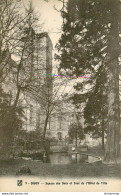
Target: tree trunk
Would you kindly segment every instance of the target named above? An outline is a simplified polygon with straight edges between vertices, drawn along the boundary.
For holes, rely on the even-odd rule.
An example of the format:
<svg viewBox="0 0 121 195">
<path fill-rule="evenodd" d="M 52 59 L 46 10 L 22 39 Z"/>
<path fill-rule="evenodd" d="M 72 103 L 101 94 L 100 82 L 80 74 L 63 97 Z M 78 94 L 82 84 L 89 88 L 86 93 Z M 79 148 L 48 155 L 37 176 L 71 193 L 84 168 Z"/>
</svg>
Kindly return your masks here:
<svg viewBox="0 0 121 195">
<path fill-rule="evenodd" d="M 119 109 L 118 88 L 118 81 L 115 81 L 118 79 L 118 75 L 117 74 L 117 79 L 111 71 L 109 76 L 110 78 L 108 100 L 108 120 L 107 137 L 107 143 L 106 147 L 105 160 L 108 162 L 116 162 L 120 155 L 120 144 L 119 146 L 120 138 L 120 114 Z M 115 65 L 115 70 L 112 72 L 115 72 L 115 76 L 117 69 Z M 117 61 L 114 63 L 117 64 Z M 113 63 L 112 65 L 114 65 Z"/>
<path fill-rule="evenodd" d="M 78 132 L 78 126 L 76 126 L 76 148 L 78 144 L 77 143 L 78 139 L 78 135 L 77 130 Z"/>
<path fill-rule="evenodd" d="M 104 119 L 102 119 L 102 149 L 104 149 L 104 131 L 105 133 L 104 126 Z"/>
<path fill-rule="evenodd" d="M 2 43 L 2 39 L 1 41 L 2 37 L 1 39 L 2 33 L 2 26 L 1 22 L 2 18 L 1 20 L 1 13 L 0 16 L 0 64 L 1 62 L 1 55 Z M 2 11 L 2 6 L 4 2 L 2 1 L 4 0 L 0 0 L 0 14 Z"/>
<path fill-rule="evenodd" d="M 49 114 L 47 114 L 46 117 L 44 126 L 43 137 L 43 142 L 45 139 L 46 132 L 47 128 L 47 125 L 49 117 Z"/>
<path fill-rule="evenodd" d="M 119 35 L 118 30 L 118 14 L 116 13 L 120 13 L 119 7 L 118 0 L 112 0 L 110 1 L 111 17 L 111 28 L 110 37 L 108 54 L 110 63 L 108 69 L 108 117 L 107 136 L 107 140 L 105 156 L 105 162 L 108 163 L 117 163 L 120 157 L 120 143 L 119 145 L 120 139 L 120 122 L 119 95 L 119 70 L 118 65 L 119 47 L 119 43 L 118 39 Z"/>
<path fill-rule="evenodd" d="M 21 89 L 22 88 L 18 87 L 17 94 L 16 93 L 16 98 L 13 105 L 15 109 L 16 107 L 18 102 Z"/>
</svg>

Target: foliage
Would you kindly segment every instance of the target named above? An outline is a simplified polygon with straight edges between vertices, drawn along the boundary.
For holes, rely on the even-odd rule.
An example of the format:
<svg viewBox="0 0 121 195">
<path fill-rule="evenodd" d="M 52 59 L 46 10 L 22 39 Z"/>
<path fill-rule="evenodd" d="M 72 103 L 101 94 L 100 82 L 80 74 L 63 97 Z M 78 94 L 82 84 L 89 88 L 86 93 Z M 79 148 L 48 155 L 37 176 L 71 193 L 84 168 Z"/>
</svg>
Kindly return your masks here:
<svg viewBox="0 0 121 195">
<path fill-rule="evenodd" d="M 103 79 L 104 82 L 105 77 L 104 73 L 103 73 L 100 75 L 102 76 L 97 78 L 94 90 L 91 92 L 89 94 L 88 101 L 87 99 L 86 105 L 84 109 L 85 127 L 85 133 L 89 133 L 90 132 L 92 133 L 92 137 L 101 137 L 105 135 L 102 133 L 103 129 L 106 135 L 107 127 L 107 114 L 108 110 L 107 105 L 107 94 L 105 90 L 104 92 L 104 88 L 103 85 L 100 84 L 103 83 L 101 80 Z"/>
<path fill-rule="evenodd" d="M 63 32 L 61 37 L 56 47 L 59 52 L 55 57 L 60 63 L 59 71 L 63 74 L 69 75 L 84 76 L 89 75 L 91 79 L 84 79 L 79 82 L 75 85 L 75 89 L 80 93 L 74 95 L 73 98 L 75 104 L 79 102 L 82 103 L 82 96 L 84 96 L 83 100 L 86 104 L 84 115 L 85 119 L 86 131 L 93 131 L 94 136 L 101 136 L 102 122 L 102 118 L 105 118 L 105 125 L 107 118 L 107 97 L 108 75 L 108 71 L 110 60 L 108 57 L 110 45 L 110 41 L 111 25 L 112 21 L 111 16 L 111 9 L 114 5 L 115 1 L 113 0 L 109 1 L 109 0 L 103 1 L 105 0 L 84 0 L 80 1 L 78 0 L 74 1 L 72 0 L 68 0 L 67 8 L 65 11 L 61 11 L 64 19 L 64 23 L 62 28 Z M 115 45 L 117 53 L 117 58 L 119 53 L 119 47 L 117 43 L 117 46 Z M 118 12 L 115 17 L 119 18 Z M 106 133 L 106 126 L 102 128 L 104 128 Z"/>
<path fill-rule="evenodd" d="M 16 107 L 16 109 L 11 106 L 11 95 L 4 92 L 1 86 L 0 88 L 0 131 L 1 137 L 0 135 L 1 140 L 1 144 L 12 144 L 14 138 L 18 131 L 21 127 L 22 123 L 23 111 L 21 107 Z"/>
<path fill-rule="evenodd" d="M 75 87 L 78 92 L 87 94 L 85 111 L 86 123 L 90 125 L 90 129 L 94 129 L 94 133 L 101 134 L 97 130 L 102 121 L 102 130 L 104 127 L 104 123 L 107 122 L 107 137 L 106 158 L 108 161 L 118 159 L 120 155 L 120 150 L 119 146 L 120 138 L 120 123 L 119 100 L 119 73 L 118 58 L 120 54 L 120 39 L 119 35 L 121 30 L 120 29 L 120 21 L 121 17 L 120 12 L 120 8 L 121 4 L 119 0 L 84 0 L 80 1 L 78 0 L 74 1 L 72 0 L 68 0 L 67 10 L 63 12 L 64 23 L 62 28 L 63 32 L 58 44 L 57 43 L 57 48 L 60 53 L 56 57 L 60 62 L 60 70 L 63 74 L 67 73 L 70 75 L 82 76 L 88 74 L 92 78 L 84 80 L 79 84 Z M 107 120 L 108 121 L 104 121 L 103 117 Z M 106 106 L 106 102 L 107 104 L 107 109 Z"/>
<path fill-rule="evenodd" d="M 69 138 L 71 139 L 80 138 L 78 139 L 83 140 L 84 138 L 84 134 L 82 126 L 79 122 L 78 126 L 76 123 L 72 123 L 70 126 L 69 133 Z"/>
<path fill-rule="evenodd" d="M 60 61 L 60 70 L 64 69 L 66 70 L 68 74 L 76 75 L 77 77 L 82 75 L 86 76 L 86 74 L 94 74 L 90 76 L 94 77 L 90 79 L 89 78 L 89 82 L 93 82 L 97 76 L 96 73 L 99 73 L 95 69 L 98 65 L 100 68 L 99 62 L 100 62 L 105 59 L 103 55 L 105 52 L 105 50 L 100 50 L 106 47 L 107 39 L 110 27 L 107 26 L 110 21 L 108 20 L 109 16 L 108 10 L 104 9 L 104 6 L 101 0 L 95 1 L 94 0 L 88 1 L 84 1 L 86 0 L 81 1 L 77 0 L 74 2 L 71 0 L 69 0 L 68 4 L 67 9 L 68 10 L 63 13 L 64 20 L 63 29 L 62 27 L 63 33 L 57 45 L 57 49 L 61 53 L 55 57 Z M 101 29 L 100 26 L 99 19 L 101 23 Z M 99 12 L 101 13 L 100 18 L 99 16 Z M 103 20 L 104 16 L 107 19 Z"/>
</svg>

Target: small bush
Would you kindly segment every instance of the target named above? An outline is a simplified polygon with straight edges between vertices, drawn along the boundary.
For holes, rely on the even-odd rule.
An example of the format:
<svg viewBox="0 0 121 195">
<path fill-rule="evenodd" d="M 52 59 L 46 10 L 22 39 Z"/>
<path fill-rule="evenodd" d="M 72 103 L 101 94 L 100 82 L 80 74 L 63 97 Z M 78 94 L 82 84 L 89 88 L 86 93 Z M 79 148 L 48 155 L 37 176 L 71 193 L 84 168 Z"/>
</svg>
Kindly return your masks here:
<svg viewBox="0 0 121 195">
<path fill-rule="evenodd" d="M 16 172 L 16 175 L 31 175 L 31 171 L 29 167 L 25 166 L 24 166 L 22 167 L 21 167 L 19 171 Z"/>
</svg>

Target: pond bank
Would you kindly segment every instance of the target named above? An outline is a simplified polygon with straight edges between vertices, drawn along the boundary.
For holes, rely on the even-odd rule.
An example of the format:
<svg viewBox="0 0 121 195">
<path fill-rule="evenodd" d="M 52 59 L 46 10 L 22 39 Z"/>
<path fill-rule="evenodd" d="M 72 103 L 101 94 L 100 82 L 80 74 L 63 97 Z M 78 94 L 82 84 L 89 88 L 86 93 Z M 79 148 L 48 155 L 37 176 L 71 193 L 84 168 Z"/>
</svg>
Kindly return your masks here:
<svg viewBox="0 0 121 195">
<path fill-rule="evenodd" d="M 104 177 L 112 178 L 116 177 L 117 178 L 121 178 L 121 164 L 119 165 L 106 165 L 101 163 L 81 164 L 82 163 L 78 164 L 58 165 L 52 165 L 49 163 L 43 163 L 42 161 L 26 160 L 19 158 L 21 159 L 5 160 L 0 160 L 0 176 L 16 176 L 17 171 L 22 167 L 25 166 L 29 167 L 31 171 L 31 176 L 35 176 L 45 178 L 51 177 L 56 178 L 68 178 L 68 177 L 72 178 L 91 177 L 99 178 Z M 99 157 L 103 157 L 104 153 L 104 149 L 103 151 L 100 147 L 96 147 L 94 148 L 89 148 L 87 152 L 89 154 L 94 155 Z"/>
</svg>

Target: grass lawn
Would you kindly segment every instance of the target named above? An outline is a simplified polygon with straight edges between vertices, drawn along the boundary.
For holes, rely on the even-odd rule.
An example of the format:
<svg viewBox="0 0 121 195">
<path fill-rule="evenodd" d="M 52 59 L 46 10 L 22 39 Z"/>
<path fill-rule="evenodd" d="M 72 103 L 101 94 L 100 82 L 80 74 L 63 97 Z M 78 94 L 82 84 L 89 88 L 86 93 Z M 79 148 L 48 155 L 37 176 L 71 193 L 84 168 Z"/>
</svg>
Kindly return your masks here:
<svg viewBox="0 0 121 195">
<path fill-rule="evenodd" d="M 112 166 L 101 164 L 102 163 L 84 164 L 78 164 L 60 165 L 52 165 L 48 163 L 44 163 L 30 160 L 28 161 L 20 159 L 21 160 L 16 159 L 18 160 L 9 160 L 0 161 L 0 175 L 3 176 L 16 176 L 16 172 L 23 166 L 25 165 L 29 167 L 31 169 L 32 175 L 33 176 L 39 176 L 44 178 L 47 177 L 56 177 L 60 178 L 67 177 L 73 178 L 84 177 L 115 177 L 120 178 L 121 176 L 121 165 L 110 165 Z"/>
</svg>

